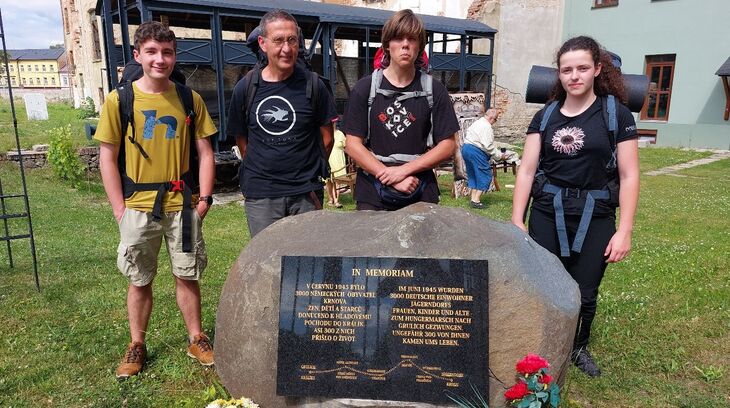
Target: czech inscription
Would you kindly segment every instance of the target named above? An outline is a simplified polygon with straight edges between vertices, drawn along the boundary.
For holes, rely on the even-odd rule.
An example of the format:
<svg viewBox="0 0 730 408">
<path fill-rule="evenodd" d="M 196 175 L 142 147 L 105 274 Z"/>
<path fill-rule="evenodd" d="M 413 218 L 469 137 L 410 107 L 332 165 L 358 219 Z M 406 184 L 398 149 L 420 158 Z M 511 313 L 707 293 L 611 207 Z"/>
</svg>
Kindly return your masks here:
<svg viewBox="0 0 730 408">
<path fill-rule="evenodd" d="M 277 372 L 277 394 L 288 396 L 317 396 L 380 399 L 425 402 L 451 402 L 446 391 L 467 396 L 473 393 L 470 383 L 487 396 L 488 373 L 487 298 L 487 260 L 467 260 L 394 258 L 282 257 L 279 348 Z"/>
</svg>

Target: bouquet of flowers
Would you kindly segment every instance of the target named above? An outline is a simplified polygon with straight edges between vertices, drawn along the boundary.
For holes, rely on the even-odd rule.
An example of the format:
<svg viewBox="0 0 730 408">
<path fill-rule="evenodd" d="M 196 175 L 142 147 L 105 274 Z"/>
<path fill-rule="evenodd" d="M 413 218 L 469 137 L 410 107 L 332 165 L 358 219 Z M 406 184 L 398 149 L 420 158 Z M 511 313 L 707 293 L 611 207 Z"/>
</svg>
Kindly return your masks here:
<svg viewBox="0 0 730 408">
<path fill-rule="evenodd" d="M 560 390 L 557 384 L 553 383 L 553 378 L 547 373 L 549 366 L 548 361 L 535 354 L 529 354 L 516 364 L 516 369 L 519 374 L 517 383 L 512 387 L 506 391 L 504 395 L 509 404 L 518 408 L 546 408 L 548 407 L 557 408 L 560 401 Z"/>
<path fill-rule="evenodd" d="M 231 399 L 227 400 L 223 399 L 217 399 L 206 406 L 206 408 L 259 408 L 259 405 L 254 403 L 251 399 L 245 398 L 238 399 Z"/>
</svg>

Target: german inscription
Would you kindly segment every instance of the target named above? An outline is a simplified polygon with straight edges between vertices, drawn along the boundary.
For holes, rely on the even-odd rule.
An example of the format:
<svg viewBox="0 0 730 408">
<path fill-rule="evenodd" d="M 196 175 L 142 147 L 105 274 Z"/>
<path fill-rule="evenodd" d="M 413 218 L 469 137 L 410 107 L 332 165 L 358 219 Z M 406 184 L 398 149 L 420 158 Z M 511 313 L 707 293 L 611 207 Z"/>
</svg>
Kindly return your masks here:
<svg viewBox="0 0 730 408">
<path fill-rule="evenodd" d="M 285 396 L 315 396 L 429 402 L 451 402 L 446 391 L 465 396 L 472 394 L 471 383 L 486 396 L 488 383 L 487 260 L 469 260 L 397 258 L 309 257 L 282 257 L 282 270 L 277 377 L 277 394 Z"/>
</svg>

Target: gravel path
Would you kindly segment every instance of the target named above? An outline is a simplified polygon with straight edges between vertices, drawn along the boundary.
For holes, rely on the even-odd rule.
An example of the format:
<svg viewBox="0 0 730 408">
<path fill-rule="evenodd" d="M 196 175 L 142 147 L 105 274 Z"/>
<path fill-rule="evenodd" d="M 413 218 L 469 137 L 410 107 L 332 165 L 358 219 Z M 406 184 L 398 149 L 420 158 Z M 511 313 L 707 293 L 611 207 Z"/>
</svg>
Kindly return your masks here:
<svg viewBox="0 0 730 408">
<path fill-rule="evenodd" d="M 673 175 L 674 172 L 681 170 L 706 164 L 725 159 L 730 158 L 730 151 L 722 150 L 711 150 L 715 153 L 708 157 L 666 167 L 660 169 L 647 172 L 645 174 L 650 176 L 665 175 Z"/>
</svg>

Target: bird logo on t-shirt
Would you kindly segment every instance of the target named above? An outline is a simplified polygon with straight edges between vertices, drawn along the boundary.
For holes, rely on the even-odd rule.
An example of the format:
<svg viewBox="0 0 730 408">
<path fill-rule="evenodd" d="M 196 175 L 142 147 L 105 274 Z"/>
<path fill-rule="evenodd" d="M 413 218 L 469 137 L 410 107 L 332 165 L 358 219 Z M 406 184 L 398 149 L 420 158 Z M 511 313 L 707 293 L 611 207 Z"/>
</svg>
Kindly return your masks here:
<svg viewBox="0 0 730 408">
<path fill-rule="evenodd" d="M 286 134 L 291 131 L 295 124 L 297 119 L 297 114 L 290 101 L 283 97 L 277 95 L 273 95 L 263 99 L 256 107 L 255 115 L 257 123 L 262 130 L 268 134 L 274 136 L 280 136 Z"/>
<path fill-rule="evenodd" d="M 265 112 L 262 116 L 266 122 L 274 123 L 286 120 L 290 112 L 277 106 L 273 106 L 273 109 L 269 109 L 265 111 Z"/>
</svg>

